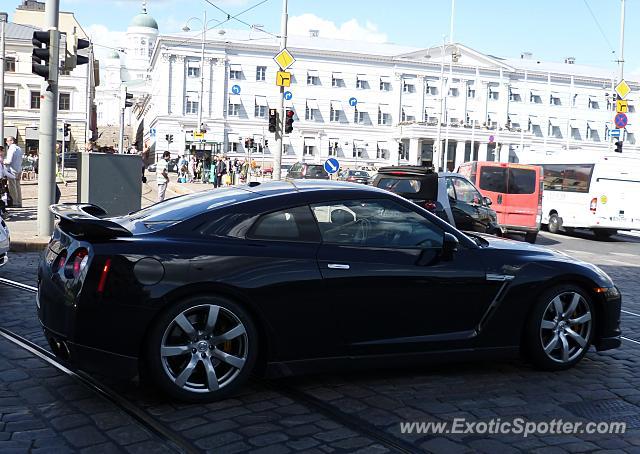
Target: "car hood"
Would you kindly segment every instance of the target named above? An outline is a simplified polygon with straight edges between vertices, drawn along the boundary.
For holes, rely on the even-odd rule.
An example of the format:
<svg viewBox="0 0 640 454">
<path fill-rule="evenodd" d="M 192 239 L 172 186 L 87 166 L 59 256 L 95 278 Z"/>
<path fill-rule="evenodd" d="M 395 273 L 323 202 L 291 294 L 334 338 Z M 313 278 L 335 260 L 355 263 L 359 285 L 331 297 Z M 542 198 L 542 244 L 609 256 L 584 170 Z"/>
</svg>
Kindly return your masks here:
<svg viewBox="0 0 640 454">
<path fill-rule="evenodd" d="M 543 255 L 559 257 L 565 259 L 569 258 L 574 261 L 581 261 L 570 256 L 561 251 L 542 246 L 514 240 L 497 237 L 493 235 L 474 232 L 467 233 L 472 236 L 477 236 L 485 239 L 488 243 L 487 248 L 498 250 L 520 252 L 526 253 L 528 255 Z"/>
</svg>

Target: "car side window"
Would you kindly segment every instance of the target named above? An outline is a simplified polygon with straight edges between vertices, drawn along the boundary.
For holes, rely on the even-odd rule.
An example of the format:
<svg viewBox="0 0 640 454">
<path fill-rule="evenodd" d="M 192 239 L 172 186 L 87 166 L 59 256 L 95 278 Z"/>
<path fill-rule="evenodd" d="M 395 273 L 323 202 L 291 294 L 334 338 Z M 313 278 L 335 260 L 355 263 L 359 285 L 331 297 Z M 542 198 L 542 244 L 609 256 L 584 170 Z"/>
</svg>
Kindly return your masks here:
<svg viewBox="0 0 640 454">
<path fill-rule="evenodd" d="M 446 178 L 446 184 L 447 194 L 450 199 L 456 199 L 456 195 L 452 179 L 450 178 Z"/>
<path fill-rule="evenodd" d="M 453 185 L 455 188 L 456 200 L 466 203 L 479 203 L 482 199 L 481 195 L 473 185 L 469 182 L 461 178 L 453 178 Z"/>
<path fill-rule="evenodd" d="M 311 213 L 308 206 L 300 206 L 265 214 L 259 217 L 247 234 L 247 238 L 252 239 L 290 241 L 313 242 L 319 242 L 320 238 L 314 218 Z"/>
<path fill-rule="evenodd" d="M 395 248 L 438 248 L 442 247 L 444 231 L 424 217 L 412 210 L 390 199 L 370 199 L 320 203 L 311 206 L 314 215 L 318 223 L 323 243 L 368 247 Z"/>
</svg>

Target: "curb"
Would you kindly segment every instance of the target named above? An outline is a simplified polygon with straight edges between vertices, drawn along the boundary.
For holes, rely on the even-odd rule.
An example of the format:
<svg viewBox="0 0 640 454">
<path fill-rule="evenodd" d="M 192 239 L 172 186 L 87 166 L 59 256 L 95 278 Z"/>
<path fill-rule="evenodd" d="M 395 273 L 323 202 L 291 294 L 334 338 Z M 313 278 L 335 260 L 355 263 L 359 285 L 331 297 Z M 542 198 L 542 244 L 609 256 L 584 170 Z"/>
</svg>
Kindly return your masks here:
<svg viewBox="0 0 640 454">
<path fill-rule="evenodd" d="M 9 252 L 42 252 L 46 248 L 48 243 L 48 238 L 46 241 L 20 240 L 11 240 Z"/>
<path fill-rule="evenodd" d="M 169 183 L 167 189 L 179 195 L 184 195 L 191 194 L 195 192 L 187 187 L 181 186 L 181 184 L 177 183 Z"/>
</svg>

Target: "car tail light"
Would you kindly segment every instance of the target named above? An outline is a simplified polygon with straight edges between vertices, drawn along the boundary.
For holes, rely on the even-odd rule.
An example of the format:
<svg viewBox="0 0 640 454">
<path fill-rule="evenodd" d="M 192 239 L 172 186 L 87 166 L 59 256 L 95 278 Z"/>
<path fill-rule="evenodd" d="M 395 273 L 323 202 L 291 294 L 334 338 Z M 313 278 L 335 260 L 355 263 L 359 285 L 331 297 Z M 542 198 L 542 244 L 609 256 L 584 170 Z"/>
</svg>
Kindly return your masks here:
<svg viewBox="0 0 640 454">
<path fill-rule="evenodd" d="M 106 282 L 110 271 L 111 265 L 111 259 L 107 258 L 103 267 L 101 273 L 97 289 L 98 293 L 103 293 L 105 288 Z"/>
<path fill-rule="evenodd" d="M 592 198 L 591 202 L 590 203 L 590 211 L 593 213 L 595 213 L 597 208 L 597 198 Z"/>
<path fill-rule="evenodd" d="M 66 261 L 67 255 L 67 251 L 63 250 L 58 256 L 55 260 L 52 267 L 52 272 L 56 273 L 61 269 L 63 268 Z"/>
<path fill-rule="evenodd" d="M 70 279 L 79 277 L 80 275 L 86 267 L 89 259 L 88 254 L 88 250 L 85 248 L 79 248 L 74 252 L 66 263 L 65 268 L 65 276 Z"/>
<path fill-rule="evenodd" d="M 353 176 L 349 176 L 348 178 L 347 176 L 347 181 L 354 181 L 357 179 Z"/>
<path fill-rule="evenodd" d="M 434 213 L 437 207 L 435 202 L 433 201 L 425 201 L 423 205 L 426 209 Z"/>
</svg>

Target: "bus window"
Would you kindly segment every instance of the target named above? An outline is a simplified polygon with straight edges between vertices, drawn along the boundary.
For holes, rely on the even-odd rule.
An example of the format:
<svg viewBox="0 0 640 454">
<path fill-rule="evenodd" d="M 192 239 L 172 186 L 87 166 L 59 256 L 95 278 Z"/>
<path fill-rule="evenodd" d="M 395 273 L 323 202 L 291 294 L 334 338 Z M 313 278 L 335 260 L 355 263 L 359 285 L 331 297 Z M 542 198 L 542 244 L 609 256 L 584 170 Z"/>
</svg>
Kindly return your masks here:
<svg viewBox="0 0 640 454">
<path fill-rule="evenodd" d="M 594 165 L 592 164 L 543 164 L 544 174 L 544 186 L 545 190 L 551 190 L 569 192 L 587 193 L 589 190 L 591 177 Z"/>
</svg>

